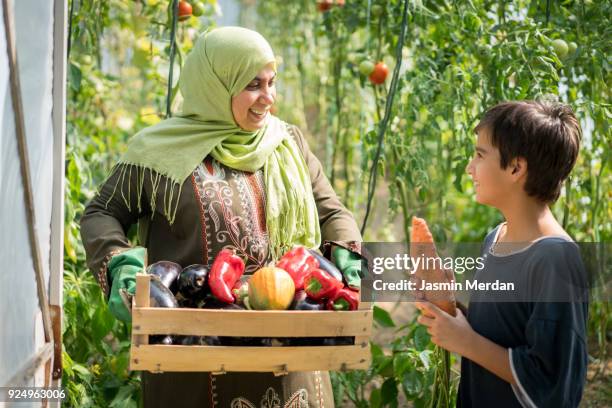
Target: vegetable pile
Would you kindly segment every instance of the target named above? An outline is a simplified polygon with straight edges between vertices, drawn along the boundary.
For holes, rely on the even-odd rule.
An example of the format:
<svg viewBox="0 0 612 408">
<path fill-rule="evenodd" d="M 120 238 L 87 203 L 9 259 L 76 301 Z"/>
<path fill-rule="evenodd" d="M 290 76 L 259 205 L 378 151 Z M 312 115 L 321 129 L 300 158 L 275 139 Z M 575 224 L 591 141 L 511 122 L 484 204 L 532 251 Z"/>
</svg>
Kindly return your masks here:
<svg viewBox="0 0 612 408">
<path fill-rule="evenodd" d="M 159 261 L 147 267 L 147 273 L 151 275 L 150 303 L 152 307 L 174 307 L 237 310 L 290 310 L 311 311 L 330 310 L 334 311 L 357 310 L 359 303 L 360 279 L 352 274 L 344 276 L 334 264 L 315 251 L 301 246 L 296 246 L 287 252 L 274 264 L 264 266 L 251 275 L 245 275 L 245 262 L 231 249 L 224 249 L 219 252 L 211 265 L 194 264 L 183 268 L 177 263 L 169 261 Z M 353 344 L 354 337 L 270 338 L 253 337 L 181 336 L 160 335 L 151 337 L 151 344 L 258 346 L 323 345 L 336 345 Z"/>
</svg>

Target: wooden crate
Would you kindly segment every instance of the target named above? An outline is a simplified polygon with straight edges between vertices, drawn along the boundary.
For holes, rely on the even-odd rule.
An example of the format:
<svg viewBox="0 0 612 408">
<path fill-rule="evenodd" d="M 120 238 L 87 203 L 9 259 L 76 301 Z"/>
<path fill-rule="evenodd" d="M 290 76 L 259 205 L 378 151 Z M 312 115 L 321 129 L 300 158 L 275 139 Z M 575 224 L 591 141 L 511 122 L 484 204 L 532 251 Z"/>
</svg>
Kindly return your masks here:
<svg viewBox="0 0 612 408">
<path fill-rule="evenodd" d="M 260 372 L 273 372 L 278 375 L 294 371 L 367 369 L 371 360 L 369 342 L 372 324 L 372 312 L 370 303 L 362 302 L 358 311 L 295 311 L 215 310 L 182 308 L 174 309 L 149 307 L 149 295 L 150 275 L 138 274 L 136 280 L 136 293 L 132 310 L 132 342 L 130 356 L 130 369 L 156 372 L 173 371 L 202 371 L 220 373 L 237 371 Z M 355 344 L 338 346 L 292 346 L 250 347 L 182 345 L 149 345 L 149 335 L 156 334 L 211 336 L 276 337 L 322 337 L 355 336 Z"/>
</svg>

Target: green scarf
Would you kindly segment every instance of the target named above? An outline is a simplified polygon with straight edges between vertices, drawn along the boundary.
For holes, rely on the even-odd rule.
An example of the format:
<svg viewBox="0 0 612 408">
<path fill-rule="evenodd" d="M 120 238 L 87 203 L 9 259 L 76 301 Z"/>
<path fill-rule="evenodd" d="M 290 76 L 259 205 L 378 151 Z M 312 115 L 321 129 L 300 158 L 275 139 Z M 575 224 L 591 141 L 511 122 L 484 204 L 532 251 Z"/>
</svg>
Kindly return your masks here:
<svg viewBox="0 0 612 408">
<path fill-rule="evenodd" d="M 276 259 L 295 244 L 314 248 L 320 245 L 320 229 L 308 169 L 296 143 L 288 133 L 286 124 L 270 114 L 264 127 L 254 132 L 242 130 L 234 121 L 231 109 L 231 97 L 241 92 L 265 66 L 276 63 L 270 44 L 258 33 L 241 27 L 223 27 L 202 34 L 185 60 L 179 81 L 183 102 L 182 112 L 174 117 L 142 130 L 131 139 L 127 151 L 119 163 L 119 170 L 124 173 L 117 180 L 124 180 L 135 167 L 139 183 L 138 190 L 140 195 L 144 181 L 144 169 L 155 170 L 151 180 L 153 187 L 151 207 L 155 208 L 155 198 L 163 175 L 172 183 L 166 182 L 164 189 L 164 214 L 170 223 L 174 223 L 181 185 L 208 154 L 226 166 L 251 173 L 263 167 L 266 193 L 266 221 L 272 258 Z"/>
</svg>

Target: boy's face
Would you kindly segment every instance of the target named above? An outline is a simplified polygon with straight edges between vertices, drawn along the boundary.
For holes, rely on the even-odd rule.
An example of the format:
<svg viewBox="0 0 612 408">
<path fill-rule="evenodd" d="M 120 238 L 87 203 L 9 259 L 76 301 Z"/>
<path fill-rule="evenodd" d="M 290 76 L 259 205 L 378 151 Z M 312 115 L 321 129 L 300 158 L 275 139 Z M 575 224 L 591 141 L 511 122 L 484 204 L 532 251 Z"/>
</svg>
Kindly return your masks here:
<svg viewBox="0 0 612 408">
<path fill-rule="evenodd" d="M 491 144 L 490 138 L 487 129 L 483 129 L 478 132 L 474 155 L 466 169 L 468 173 L 472 178 L 476 195 L 476 201 L 481 204 L 489 205 L 498 208 L 508 201 L 509 196 L 514 192 L 516 188 L 523 188 L 517 177 L 516 169 L 513 165 L 509 165 L 506 169 L 502 169 L 500 163 L 500 154 L 498 149 Z"/>
</svg>

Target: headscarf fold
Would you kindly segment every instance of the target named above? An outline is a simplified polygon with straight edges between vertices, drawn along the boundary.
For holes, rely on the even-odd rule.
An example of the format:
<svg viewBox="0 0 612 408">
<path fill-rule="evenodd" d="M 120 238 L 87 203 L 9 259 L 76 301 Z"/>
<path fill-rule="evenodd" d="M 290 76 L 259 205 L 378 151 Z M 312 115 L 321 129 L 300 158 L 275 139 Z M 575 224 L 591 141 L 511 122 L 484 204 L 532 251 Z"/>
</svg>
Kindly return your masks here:
<svg viewBox="0 0 612 408">
<path fill-rule="evenodd" d="M 320 227 L 307 166 L 298 146 L 287 130 L 287 124 L 270 114 L 262 128 L 254 132 L 241 129 L 234 120 L 231 107 L 232 97 L 241 92 L 264 67 L 271 65 L 275 68 L 275 58 L 269 43 L 257 32 L 239 27 L 223 27 L 206 32 L 199 37 L 183 66 L 179 84 L 183 100 L 182 113 L 138 132 L 130 141 L 126 152 L 115 170 L 124 173 L 117 180 L 124 180 L 127 173 L 136 168 L 140 195 L 144 181 L 144 169 L 152 170 L 151 182 L 153 187 L 150 207 L 155 208 L 157 191 L 160 185 L 160 175 L 168 179 L 164 188 L 164 214 L 170 223 L 174 222 L 182 184 L 207 155 L 229 167 L 246 172 L 253 172 L 263 168 L 266 194 L 266 222 L 270 243 L 270 252 L 274 260 L 297 243 L 315 249 L 320 243 Z M 123 196 L 129 206 L 128 198 Z"/>
</svg>

